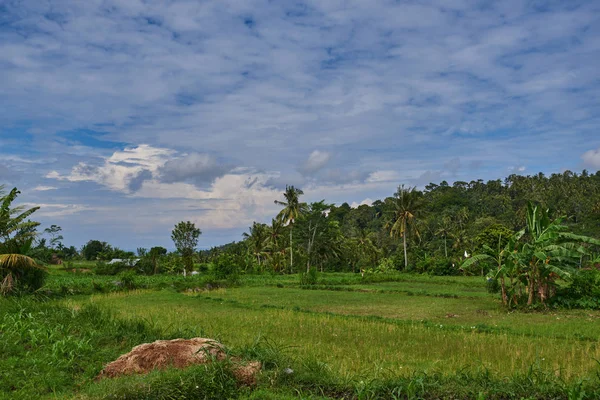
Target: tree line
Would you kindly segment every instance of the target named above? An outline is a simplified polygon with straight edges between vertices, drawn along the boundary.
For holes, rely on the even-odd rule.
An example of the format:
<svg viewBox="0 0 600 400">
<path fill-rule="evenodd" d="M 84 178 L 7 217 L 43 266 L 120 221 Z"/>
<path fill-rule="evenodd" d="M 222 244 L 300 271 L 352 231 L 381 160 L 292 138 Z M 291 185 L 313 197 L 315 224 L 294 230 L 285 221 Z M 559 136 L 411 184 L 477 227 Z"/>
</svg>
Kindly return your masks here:
<svg viewBox="0 0 600 400">
<path fill-rule="evenodd" d="M 140 258 L 142 262 L 138 269 L 144 273 L 220 270 L 225 275 L 244 273 L 348 272 L 367 274 L 406 271 L 444 275 L 489 275 L 506 304 L 520 302 L 525 295 L 528 303 L 541 302 L 557 294 L 556 280 L 576 280 L 572 268 L 583 270 L 599 266 L 600 259 L 597 239 L 600 235 L 600 171 L 592 175 L 585 170 L 579 174 L 568 171 L 547 176 L 541 173 L 529 176 L 511 175 L 503 180 L 484 180 L 430 183 L 421 190 L 401 185 L 389 197 L 355 207 L 346 203 L 335 205 L 324 200 L 308 203 L 303 201 L 303 190 L 288 185 L 281 198 L 272 200 L 282 208 L 268 223 L 255 222 L 242 236 L 242 240 L 203 251 L 195 251 L 200 231 L 193 223 L 183 221 L 177 224 L 171 236 L 178 251 L 169 254 L 165 248 L 138 249 L 137 254 L 92 239 L 80 250 L 62 245 L 61 227 L 53 225 L 41 234 L 36 231 L 39 224 L 29 221 L 29 216 L 37 209 L 23 210 L 9 206 L 19 193 L 15 189 L 2 197 L 4 210 L 0 217 L 0 253 L 25 254 L 48 263 L 55 258 L 67 260 L 102 260 Z M 524 257 L 520 260 L 506 256 L 512 252 Z"/>
<path fill-rule="evenodd" d="M 388 268 L 442 274 L 481 274 L 480 265 L 462 265 L 467 257 L 483 250 L 484 246 L 495 247 L 526 225 L 528 203 L 539 204 L 540 209 L 548 209 L 550 219 L 567 216 L 563 222 L 573 233 L 593 237 L 600 237 L 600 173 L 590 174 L 586 171 L 578 174 L 567 171 L 561 174 L 524 176 L 511 175 L 504 180 L 478 181 L 430 184 L 422 190 L 401 185 L 392 196 L 353 208 L 347 203 L 336 205 L 321 201 L 308 204 L 301 201 L 303 191 L 292 186 L 287 187 L 282 200 L 275 200 L 283 209 L 269 224 L 255 222 L 243 236 L 243 242 L 231 244 L 223 248 L 233 252 L 252 254 L 255 268 L 280 272 L 294 272 L 314 266 L 324 271 L 362 271 Z"/>
</svg>

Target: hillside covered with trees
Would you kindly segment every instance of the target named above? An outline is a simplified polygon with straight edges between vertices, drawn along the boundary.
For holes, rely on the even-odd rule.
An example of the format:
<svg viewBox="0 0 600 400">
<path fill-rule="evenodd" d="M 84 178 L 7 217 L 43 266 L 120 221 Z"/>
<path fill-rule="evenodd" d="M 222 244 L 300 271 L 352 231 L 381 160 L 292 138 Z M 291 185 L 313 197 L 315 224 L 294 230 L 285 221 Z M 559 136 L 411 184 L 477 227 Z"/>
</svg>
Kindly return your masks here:
<svg viewBox="0 0 600 400">
<path fill-rule="evenodd" d="M 35 208 L 15 217 L 9 206 L 19 193 L 15 190 L 4 196 L 4 253 L 23 253 L 43 264 L 81 260 L 98 261 L 96 273 L 115 274 L 131 268 L 141 274 L 178 273 L 194 269 L 223 278 L 240 274 L 267 273 L 283 274 L 304 273 L 308 283 L 317 272 L 352 272 L 364 275 L 400 271 L 444 275 L 487 275 L 491 290 L 499 291 L 506 305 L 543 303 L 550 298 L 562 298 L 561 291 L 565 284 L 591 286 L 579 287 L 577 301 L 592 298 L 600 283 L 597 271 L 600 259 L 600 172 L 593 174 L 584 171 L 579 174 L 567 171 L 561 174 L 524 176 L 511 175 L 504 180 L 429 183 L 423 190 L 401 185 L 389 197 L 353 208 L 347 203 L 336 205 L 323 201 L 304 203 L 302 190 L 289 185 L 280 199 L 273 199 L 282 209 L 268 224 L 256 222 L 242 236 L 242 240 L 199 252 L 194 250 L 201 231 L 190 223 L 179 223 L 173 233 L 175 239 L 186 234 L 176 230 L 190 225 L 195 233 L 194 244 L 169 254 L 164 247 L 140 248 L 136 254 L 97 240 L 91 240 L 79 250 L 63 245 L 60 227 L 53 225 L 42 232 L 36 232 L 38 224 L 28 221 Z M 138 257 L 140 262 L 108 265 L 104 262 L 115 258 L 130 259 Z"/>
</svg>

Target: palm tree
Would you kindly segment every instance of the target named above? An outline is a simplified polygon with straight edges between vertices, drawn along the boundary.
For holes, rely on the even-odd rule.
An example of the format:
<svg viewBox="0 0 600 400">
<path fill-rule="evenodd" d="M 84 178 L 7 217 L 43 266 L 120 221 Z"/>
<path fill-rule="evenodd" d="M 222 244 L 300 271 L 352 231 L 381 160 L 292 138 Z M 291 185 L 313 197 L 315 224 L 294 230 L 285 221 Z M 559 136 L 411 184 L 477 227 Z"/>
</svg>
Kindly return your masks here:
<svg viewBox="0 0 600 400">
<path fill-rule="evenodd" d="M 403 242 L 405 269 L 408 267 L 407 250 L 407 243 L 406 239 L 407 233 L 407 229 L 411 228 L 418 237 L 419 233 L 414 226 L 415 217 L 423 207 L 424 203 L 420 192 L 416 191 L 415 187 L 406 188 L 402 184 L 392 198 L 385 199 L 391 208 L 391 218 L 388 224 L 391 236 L 396 238 L 400 236 L 403 238 Z"/>
<path fill-rule="evenodd" d="M 283 234 L 284 226 L 280 219 L 272 219 L 271 226 L 267 227 L 267 239 L 268 247 L 271 253 L 276 252 L 280 250 L 279 245 L 281 238 Z"/>
<path fill-rule="evenodd" d="M 265 249 L 268 238 L 267 225 L 255 222 L 254 222 L 252 226 L 249 233 L 243 233 L 243 237 L 248 241 L 250 250 L 257 259 L 259 267 L 261 267 L 261 256 L 265 254 Z"/>
<path fill-rule="evenodd" d="M 7 195 L 4 195 L 4 186 L 0 186 L 0 279 L 2 279 L 0 286 L 0 294 L 5 294 L 11 291 L 16 285 L 18 280 L 26 274 L 30 272 L 42 271 L 44 269 L 32 258 L 26 255 L 31 248 L 31 244 L 36 233 L 34 229 L 40 224 L 26 219 L 40 208 L 36 207 L 26 209 L 22 206 L 11 208 L 12 203 L 20 193 L 16 188 L 12 189 Z"/>
<path fill-rule="evenodd" d="M 298 189 L 293 186 L 286 186 L 286 190 L 283 194 L 285 198 L 285 201 L 281 201 L 275 200 L 275 203 L 284 207 L 279 213 L 277 217 L 284 223 L 289 224 L 290 228 L 290 271 L 293 271 L 293 250 L 292 246 L 293 234 L 292 235 L 294 221 L 307 210 L 307 204 L 299 202 L 299 196 L 304 194 L 302 190 Z"/>
<path fill-rule="evenodd" d="M 444 216 L 438 226 L 438 228 L 435 233 L 435 234 L 443 237 L 444 239 L 444 247 L 445 255 L 446 259 L 448 257 L 447 250 L 447 237 L 450 233 L 451 229 L 451 220 L 448 216 Z"/>
<path fill-rule="evenodd" d="M 379 251 L 369 236 L 370 232 L 366 229 L 362 228 L 356 228 L 354 237 L 353 241 L 360 255 L 367 255 L 372 268 L 377 262 L 377 260 Z"/>
</svg>

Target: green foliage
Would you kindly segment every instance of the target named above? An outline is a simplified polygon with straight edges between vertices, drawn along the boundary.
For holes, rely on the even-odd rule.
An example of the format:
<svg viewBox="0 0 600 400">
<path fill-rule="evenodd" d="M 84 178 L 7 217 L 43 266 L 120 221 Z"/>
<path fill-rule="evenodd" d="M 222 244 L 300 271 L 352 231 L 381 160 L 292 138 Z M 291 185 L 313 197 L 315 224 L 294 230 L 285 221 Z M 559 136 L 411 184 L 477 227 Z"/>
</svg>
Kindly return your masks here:
<svg viewBox="0 0 600 400">
<path fill-rule="evenodd" d="M 375 272 L 384 273 L 390 273 L 396 270 L 396 266 L 393 259 L 389 258 L 383 258 L 377 267 L 377 271 Z"/>
<path fill-rule="evenodd" d="M 282 201 L 274 200 L 275 204 L 283 206 L 283 208 L 276 217 L 282 223 L 289 224 L 289 232 L 290 236 L 289 240 L 290 252 L 289 250 L 290 260 L 290 272 L 293 272 L 293 229 L 294 223 L 307 209 L 307 205 L 299 200 L 300 196 L 304 194 L 302 190 L 294 187 L 295 186 L 286 186 L 286 190 L 283 194 L 286 201 Z"/>
<path fill-rule="evenodd" d="M 394 196 L 386 199 L 386 203 L 388 207 L 389 218 L 387 226 L 389 227 L 390 235 L 395 238 L 402 238 L 404 253 L 405 269 L 409 269 L 408 268 L 407 237 L 410 231 L 419 238 L 420 234 L 415 222 L 418 215 L 422 211 L 424 204 L 422 193 L 417 191 L 415 187 L 406 188 L 402 184 L 398 189 Z"/>
<path fill-rule="evenodd" d="M 103 261 L 97 261 L 95 266 L 94 273 L 98 275 L 116 275 L 123 271 L 131 270 L 131 267 L 128 262 L 118 262 L 110 263 Z"/>
<path fill-rule="evenodd" d="M 111 382 L 105 381 L 90 390 L 90 394 L 96 394 L 102 398 L 113 398 L 127 400 L 152 400 L 223 399 L 237 399 L 242 391 L 238 386 L 230 364 L 225 362 L 217 362 L 209 365 L 193 366 L 189 367 L 184 370 L 173 369 L 152 373 L 142 376 L 124 377 Z"/>
<path fill-rule="evenodd" d="M 185 222 L 183 221 L 176 224 L 171 234 L 171 237 L 177 249 L 181 254 L 185 264 L 185 268 L 190 271 L 193 269 L 193 255 L 198 242 L 198 238 L 202 233 L 200 229 L 195 227 L 195 224 L 189 221 Z"/>
<path fill-rule="evenodd" d="M 93 306 L 87 306 L 78 311 L 54 304 L 23 299 L 16 301 L 0 301 L 0 331 L 2 331 L 0 366 L 0 397 L 11 398 L 38 398 L 54 394 L 61 398 L 65 397 L 63 393 L 74 390 L 85 380 L 89 381 L 98 374 L 105 363 L 114 359 L 135 345 L 161 338 L 161 332 L 151 328 L 141 321 L 130 322 L 116 319 L 108 313 Z"/>
<path fill-rule="evenodd" d="M 135 272 L 131 270 L 127 270 L 120 273 L 119 272 L 118 278 L 121 283 L 122 287 L 129 290 L 135 289 L 137 287 L 136 276 Z"/>
<path fill-rule="evenodd" d="M 21 193 L 15 188 L 5 195 L 3 191 L 4 187 L 0 185 L 0 295 L 32 292 L 40 288 L 48 274 L 38 261 L 30 257 L 32 244 L 36 232 L 35 228 L 40 224 L 26 219 L 39 209 L 39 207 L 27 209 L 20 206 L 13 207 L 12 204 Z"/>
<path fill-rule="evenodd" d="M 135 265 L 135 270 L 139 273 L 145 275 L 151 275 L 155 274 L 157 268 L 153 263 L 152 259 L 147 255 L 138 260 L 138 261 Z"/>
<path fill-rule="evenodd" d="M 559 280 L 568 281 L 572 278 L 571 270 L 580 262 L 581 258 L 590 252 L 580 244 L 600 245 L 600 241 L 581 235 L 576 235 L 566 231 L 567 227 L 561 224 L 561 219 L 550 220 L 548 211 L 530 202 L 527 206 L 526 219 L 526 228 L 510 237 L 503 248 L 492 249 L 484 243 L 483 247 L 486 253 L 475 255 L 463 263 L 463 269 L 471 267 L 475 264 L 487 261 L 495 263 L 498 269 L 493 278 L 499 280 L 503 303 L 512 306 L 524 305 L 531 306 L 537 303 L 543 304 L 549 299 L 555 296 Z"/>
<path fill-rule="evenodd" d="M 160 263 L 163 258 L 167 255 L 167 249 L 163 247 L 158 246 L 156 247 L 152 247 L 148 253 L 147 257 L 144 258 L 145 261 L 149 261 L 152 265 L 152 274 L 156 274 L 160 272 Z"/>
<path fill-rule="evenodd" d="M 300 272 L 300 285 L 303 286 L 307 286 L 316 285 L 318 282 L 318 273 L 317 269 L 315 267 L 311 268 L 310 268 L 308 272 Z"/>
<path fill-rule="evenodd" d="M 555 297 L 552 298 L 552 305 L 570 308 L 577 308 L 600 309 L 600 270 L 594 269 L 589 269 L 585 270 L 576 270 L 571 276 L 571 282 L 567 285 L 558 289 Z"/>
<path fill-rule="evenodd" d="M 498 224 L 494 224 L 486 228 L 480 233 L 476 236 L 475 241 L 477 244 L 478 248 L 483 248 L 483 246 L 487 246 L 491 248 L 504 248 L 510 239 L 514 234 L 512 230 L 508 228 L 503 225 Z"/>
<path fill-rule="evenodd" d="M 185 265 L 183 258 L 177 254 L 170 254 L 164 259 L 163 270 L 170 274 L 179 274 L 183 272 Z"/>
<path fill-rule="evenodd" d="M 459 269 L 454 265 L 453 265 L 452 261 L 444 257 L 432 256 L 434 257 L 426 257 L 416 262 L 416 271 L 422 273 L 427 273 L 432 275 L 441 276 L 446 276 L 459 275 L 460 273 Z"/>
<path fill-rule="evenodd" d="M 231 254 L 227 253 L 221 253 L 213 262 L 213 272 L 214 276 L 218 279 L 222 279 L 237 280 L 241 269 L 238 258 Z"/>
<path fill-rule="evenodd" d="M 89 240 L 87 244 L 83 246 L 82 251 L 83 256 L 87 260 L 95 260 L 101 252 L 105 251 L 107 246 L 106 242 L 102 242 L 98 240 Z"/>
</svg>

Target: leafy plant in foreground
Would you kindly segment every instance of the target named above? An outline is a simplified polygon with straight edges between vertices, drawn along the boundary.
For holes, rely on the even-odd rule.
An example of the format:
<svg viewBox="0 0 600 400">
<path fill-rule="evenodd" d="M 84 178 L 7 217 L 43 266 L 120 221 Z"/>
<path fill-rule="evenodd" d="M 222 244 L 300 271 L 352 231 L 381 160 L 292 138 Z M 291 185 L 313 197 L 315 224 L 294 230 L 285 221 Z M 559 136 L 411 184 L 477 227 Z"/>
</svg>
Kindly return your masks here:
<svg viewBox="0 0 600 400">
<path fill-rule="evenodd" d="M 482 246 L 487 253 L 475 255 L 463 262 L 463 269 L 477 262 L 492 261 L 497 267 L 493 279 L 499 279 L 502 296 L 502 300 L 505 305 L 517 305 L 525 303 L 530 306 L 538 302 L 543 304 L 556 294 L 558 280 L 568 281 L 572 279 L 572 274 L 580 273 L 576 268 L 581 258 L 590 252 L 582 244 L 600 245 L 600 241 L 589 237 L 568 232 L 561 218 L 552 221 L 549 217 L 548 211 L 530 202 L 527 207 L 526 220 L 526 227 L 512 236 L 503 248 L 492 249 L 486 245 Z"/>
</svg>

